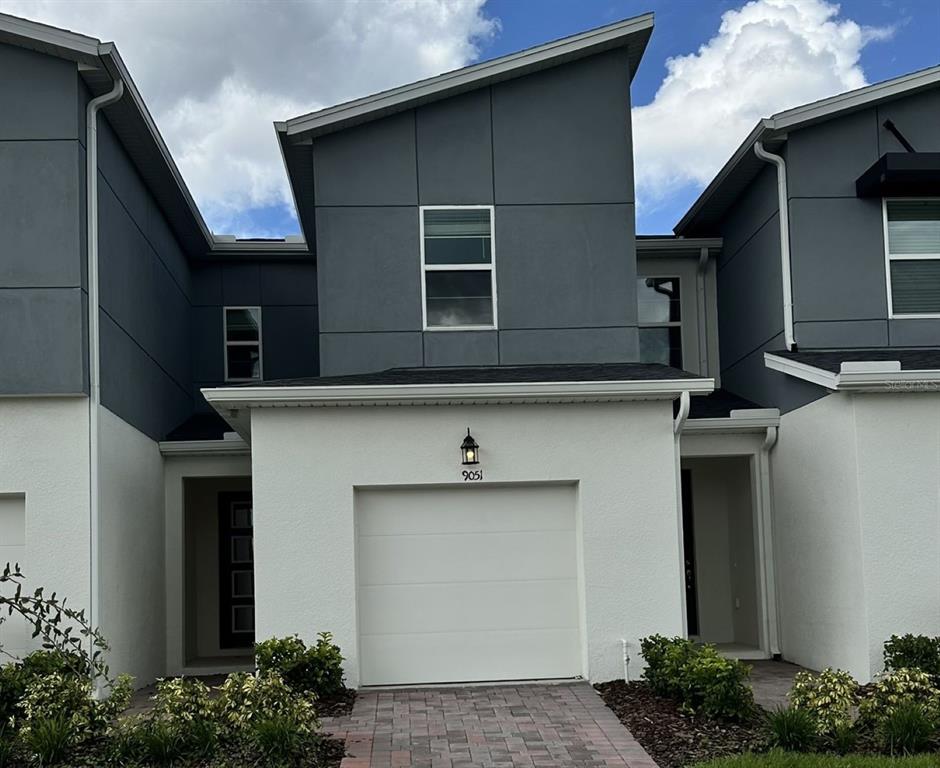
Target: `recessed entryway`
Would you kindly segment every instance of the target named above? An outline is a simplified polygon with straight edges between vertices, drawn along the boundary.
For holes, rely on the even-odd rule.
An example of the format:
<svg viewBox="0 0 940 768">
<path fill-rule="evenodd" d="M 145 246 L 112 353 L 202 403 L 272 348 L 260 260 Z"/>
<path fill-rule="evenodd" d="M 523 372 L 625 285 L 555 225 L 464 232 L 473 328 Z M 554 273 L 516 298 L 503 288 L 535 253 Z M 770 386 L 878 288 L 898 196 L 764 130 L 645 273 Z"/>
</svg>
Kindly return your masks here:
<svg viewBox="0 0 940 768">
<path fill-rule="evenodd" d="M 563 678 L 582 675 L 576 490 L 573 485 L 513 486 L 359 490 L 356 494 L 359 650 L 362 685 L 382 685 Z"/>
</svg>

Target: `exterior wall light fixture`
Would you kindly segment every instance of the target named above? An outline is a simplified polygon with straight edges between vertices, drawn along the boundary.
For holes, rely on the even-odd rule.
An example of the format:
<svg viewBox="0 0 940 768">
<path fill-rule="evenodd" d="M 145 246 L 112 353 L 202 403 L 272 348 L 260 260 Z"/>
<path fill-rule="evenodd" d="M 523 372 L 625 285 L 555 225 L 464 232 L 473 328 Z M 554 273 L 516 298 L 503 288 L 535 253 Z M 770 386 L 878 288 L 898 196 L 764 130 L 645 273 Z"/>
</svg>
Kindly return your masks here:
<svg viewBox="0 0 940 768">
<path fill-rule="evenodd" d="M 479 464 L 479 446 L 472 436 L 468 427 L 466 436 L 463 440 L 460 447 L 462 458 L 462 464 L 467 465 L 472 465 Z"/>
</svg>

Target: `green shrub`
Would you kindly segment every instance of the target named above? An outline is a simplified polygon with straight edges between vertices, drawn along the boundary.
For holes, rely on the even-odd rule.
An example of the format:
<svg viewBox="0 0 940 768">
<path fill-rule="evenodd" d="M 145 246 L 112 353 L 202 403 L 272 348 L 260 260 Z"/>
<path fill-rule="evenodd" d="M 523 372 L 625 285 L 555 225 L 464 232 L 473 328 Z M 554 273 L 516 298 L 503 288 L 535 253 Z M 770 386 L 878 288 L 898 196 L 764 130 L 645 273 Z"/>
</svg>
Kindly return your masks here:
<svg viewBox="0 0 940 768">
<path fill-rule="evenodd" d="M 830 736 L 840 729 L 844 729 L 852 725 L 852 713 L 858 702 L 858 684 L 848 672 L 828 668 L 817 674 L 806 671 L 797 674 L 788 697 L 793 708 L 809 713 L 816 723 L 817 733 L 823 736 Z"/>
<path fill-rule="evenodd" d="M 876 729 L 877 740 L 881 749 L 891 755 L 902 754 L 912 754 L 927 750 L 936 728 L 936 716 L 929 713 L 923 704 L 908 700 L 902 702 L 889 711 L 878 723 Z"/>
<path fill-rule="evenodd" d="M 902 757 L 893 757 L 869 755 L 859 755 L 841 756 L 829 754 L 807 754 L 774 750 L 763 754 L 747 753 L 720 758 L 698 764 L 698 768 L 937 768 L 937 757 L 925 755 Z"/>
<path fill-rule="evenodd" d="M 182 739 L 178 730 L 172 724 L 160 719 L 153 719 L 142 722 L 137 736 L 145 760 L 152 764 L 162 766 L 170 765 L 181 757 L 184 753 Z"/>
<path fill-rule="evenodd" d="M 747 682 L 749 668 L 739 661 L 722 657 L 713 646 L 698 646 L 683 638 L 669 638 L 656 635 L 641 640 L 641 649 L 647 664 L 645 678 L 658 694 L 678 698 L 685 710 L 723 719 L 742 719 L 753 711 L 753 694 Z"/>
<path fill-rule="evenodd" d="M 848 754 L 855 751 L 859 740 L 858 734 L 853 725 L 841 724 L 833 729 L 828 738 L 828 744 L 832 750 L 841 755 Z"/>
<path fill-rule="evenodd" d="M 17 738 L 13 725 L 7 720 L 0 719 L 0 768 L 7 768 L 13 763 Z"/>
<path fill-rule="evenodd" d="M 817 723 L 811 713 L 806 710 L 796 708 L 791 706 L 778 708 L 767 714 L 765 727 L 769 746 L 791 751 L 803 752 L 813 750 L 817 740 Z"/>
<path fill-rule="evenodd" d="M 26 749 L 32 759 L 41 766 L 48 766 L 55 765 L 63 761 L 74 742 L 75 732 L 73 725 L 69 718 L 63 714 L 58 714 L 53 716 L 36 719 L 30 725 L 29 730 L 24 730 L 23 737 Z"/>
<path fill-rule="evenodd" d="M 887 670 L 897 670 L 907 668 L 919 669 L 932 677 L 935 682 L 940 682 L 940 637 L 929 637 L 922 635 L 906 634 L 902 636 L 894 635 L 884 644 L 884 662 Z"/>
<path fill-rule="evenodd" d="M 305 739 L 314 735 L 319 726 L 315 706 L 316 697 L 312 694 L 295 692 L 275 671 L 263 674 L 236 673 L 229 675 L 219 690 L 218 708 L 220 725 L 227 734 L 236 738 L 244 738 L 256 722 L 266 719 L 281 719 L 291 723 L 301 738 Z"/>
<path fill-rule="evenodd" d="M 940 713 L 940 691 L 933 685 L 932 680 L 928 674 L 920 670 L 903 668 L 883 674 L 873 686 L 869 697 L 862 700 L 859 707 L 861 716 L 867 723 L 877 726 L 901 705 L 909 702 L 920 705 L 929 717 L 936 719 Z"/>
<path fill-rule="evenodd" d="M 248 737 L 254 754 L 266 765 L 280 766 L 294 762 L 304 754 L 305 741 L 296 728 L 294 721 L 290 718 L 282 716 L 273 716 L 259 720 L 251 726 Z"/>
<path fill-rule="evenodd" d="M 319 698 L 330 698 L 344 691 L 342 663 L 344 659 L 338 646 L 333 643 L 332 634 L 324 632 L 318 634 L 316 645 L 308 648 L 299 637 L 273 638 L 256 644 L 255 650 L 257 669 L 263 674 L 277 672 L 288 685 L 296 691 L 312 693 Z"/>
</svg>

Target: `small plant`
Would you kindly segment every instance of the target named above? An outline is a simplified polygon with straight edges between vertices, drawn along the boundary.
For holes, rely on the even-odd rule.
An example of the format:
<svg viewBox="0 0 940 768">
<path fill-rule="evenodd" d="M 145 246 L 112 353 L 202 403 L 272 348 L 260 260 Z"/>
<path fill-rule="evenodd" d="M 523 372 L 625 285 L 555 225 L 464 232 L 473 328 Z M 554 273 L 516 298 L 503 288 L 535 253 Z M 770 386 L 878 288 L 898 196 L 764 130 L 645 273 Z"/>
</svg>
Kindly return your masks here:
<svg viewBox="0 0 940 768">
<path fill-rule="evenodd" d="M 884 644 L 884 662 L 887 670 L 897 670 L 907 668 L 920 670 L 931 676 L 935 683 L 940 683 L 940 637 L 930 637 L 922 635 L 906 634 L 902 636 L 894 635 Z"/>
<path fill-rule="evenodd" d="M 936 729 L 936 717 L 927 711 L 923 704 L 908 700 L 902 702 L 892 709 L 877 723 L 876 734 L 879 746 L 890 755 L 911 754 L 926 751 L 929 747 L 932 735 Z"/>
<path fill-rule="evenodd" d="M 811 751 L 815 746 L 817 739 L 817 724 L 815 719 L 809 711 L 791 706 L 778 708 L 768 714 L 766 720 L 767 741 L 769 746 L 790 751 L 802 752 Z"/>
<path fill-rule="evenodd" d="M 855 751 L 858 744 L 858 733 L 852 725 L 840 724 L 834 728 L 829 737 L 828 742 L 834 752 L 841 755 L 846 755 Z"/>
<path fill-rule="evenodd" d="M 679 637 L 669 638 L 659 635 L 653 635 L 640 640 L 641 652 L 647 665 L 643 676 L 650 684 L 654 691 L 665 696 L 680 696 L 682 691 L 682 680 L 683 670 L 691 657 L 695 652 L 695 646 L 691 641 Z"/>
<path fill-rule="evenodd" d="M 171 724 L 159 719 L 147 721 L 141 726 L 138 737 L 145 759 L 153 764 L 161 766 L 169 766 L 183 755 L 182 741 L 179 732 Z"/>
<path fill-rule="evenodd" d="M 311 694 L 298 693 L 289 687 L 277 673 L 259 674 L 235 673 L 230 675 L 219 689 L 218 711 L 220 723 L 227 733 L 236 737 L 249 731 L 256 722 L 263 719 L 283 718 L 292 723 L 301 738 L 313 736 L 319 726 L 315 706 L 315 697 Z"/>
<path fill-rule="evenodd" d="M 7 768 L 12 764 L 15 755 L 16 735 L 14 728 L 7 720 L 0 720 L 0 768 Z"/>
<path fill-rule="evenodd" d="M 256 662 L 259 672 L 265 674 L 272 672 L 278 673 L 290 687 L 297 691 L 313 693 L 319 698 L 329 698 L 340 694 L 344 689 L 342 664 L 344 660 L 339 647 L 335 645 L 331 633 L 319 633 L 316 645 L 308 648 L 299 637 L 272 638 L 257 644 L 255 648 Z"/>
<path fill-rule="evenodd" d="M 252 725 L 249 735 L 249 739 L 254 752 L 261 760 L 264 765 L 281 766 L 295 761 L 302 755 L 304 747 L 304 740 L 296 728 L 292 719 L 284 716 L 275 716 L 259 720 Z"/>
<path fill-rule="evenodd" d="M 860 702 L 860 714 L 865 721 L 877 726 L 901 705 L 910 702 L 922 706 L 927 716 L 936 719 L 940 710 L 940 691 L 933 684 L 932 680 L 928 674 L 920 670 L 903 668 L 883 674 L 873 686 L 870 696 Z"/>
<path fill-rule="evenodd" d="M 68 717 L 63 714 L 58 714 L 53 716 L 35 720 L 23 734 L 26 750 L 40 766 L 51 766 L 62 762 L 73 743 L 74 735 L 74 728 Z"/>
<path fill-rule="evenodd" d="M 817 674 L 805 671 L 797 674 L 789 696 L 791 704 L 794 708 L 809 713 L 816 723 L 817 733 L 823 736 L 831 736 L 838 730 L 852 726 L 852 713 L 858 702 L 858 684 L 848 672 L 828 668 Z"/>
</svg>

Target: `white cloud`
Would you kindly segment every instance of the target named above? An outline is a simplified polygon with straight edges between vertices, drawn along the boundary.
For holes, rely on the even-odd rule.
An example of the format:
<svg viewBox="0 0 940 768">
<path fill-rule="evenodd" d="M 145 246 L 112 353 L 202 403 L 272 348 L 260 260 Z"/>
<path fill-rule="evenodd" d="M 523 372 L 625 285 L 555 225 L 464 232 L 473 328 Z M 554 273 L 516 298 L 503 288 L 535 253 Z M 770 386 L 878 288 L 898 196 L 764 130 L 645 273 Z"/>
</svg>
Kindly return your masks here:
<svg viewBox="0 0 940 768">
<path fill-rule="evenodd" d="M 272 122 L 466 65 L 478 55 L 477 44 L 496 33 L 498 23 L 483 14 L 483 0 L 398 0 L 394 2 L 307 0 L 303 2 L 163 2 L 152 0 L 133 3 L 103 0 L 0 0 L 0 10 L 116 43 L 207 221 L 214 230 L 224 232 L 244 218 L 238 215 L 250 208 L 292 204 Z"/>
<path fill-rule="evenodd" d="M 819 0 L 754 0 L 738 9 L 724 12 L 718 33 L 694 53 L 666 60 L 667 74 L 651 103 L 633 109 L 637 195 L 641 210 L 654 210 L 667 202 L 672 194 L 689 184 L 705 185 L 711 179 L 761 117 L 792 107 L 867 84 L 859 62 L 861 51 L 869 41 L 888 38 L 893 30 L 865 28 L 850 19 L 839 18 L 839 6 Z"/>
</svg>

